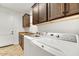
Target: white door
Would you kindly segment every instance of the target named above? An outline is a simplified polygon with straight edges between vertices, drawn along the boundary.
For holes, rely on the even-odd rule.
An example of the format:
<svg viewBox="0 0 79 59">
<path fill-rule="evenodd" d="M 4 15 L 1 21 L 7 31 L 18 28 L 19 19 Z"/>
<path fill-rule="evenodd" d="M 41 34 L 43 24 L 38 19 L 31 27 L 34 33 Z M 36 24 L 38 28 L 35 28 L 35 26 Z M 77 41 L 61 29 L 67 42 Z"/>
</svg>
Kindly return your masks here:
<svg viewBox="0 0 79 59">
<path fill-rule="evenodd" d="M 10 15 L 6 13 L 0 13 L 0 47 L 3 46 L 13 44 L 13 39 L 14 35 L 12 34 L 14 34 L 13 23 L 14 23 L 13 20 L 13 16 Z"/>
</svg>

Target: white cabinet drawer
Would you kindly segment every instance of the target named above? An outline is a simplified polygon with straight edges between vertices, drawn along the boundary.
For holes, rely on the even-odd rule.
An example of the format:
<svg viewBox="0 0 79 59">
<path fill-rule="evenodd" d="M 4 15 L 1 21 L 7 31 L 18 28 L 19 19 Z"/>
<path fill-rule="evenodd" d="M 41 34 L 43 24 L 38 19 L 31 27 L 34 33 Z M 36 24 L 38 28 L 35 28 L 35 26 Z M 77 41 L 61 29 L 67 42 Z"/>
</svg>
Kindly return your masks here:
<svg viewBox="0 0 79 59">
<path fill-rule="evenodd" d="M 39 47 L 44 50 L 52 54 L 60 56 L 58 55 L 64 55 L 64 53 L 57 48 L 48 46 L 49 45 L 46 45 L 37 41 L 33 40 L 32 42 Z"/>
</svg>

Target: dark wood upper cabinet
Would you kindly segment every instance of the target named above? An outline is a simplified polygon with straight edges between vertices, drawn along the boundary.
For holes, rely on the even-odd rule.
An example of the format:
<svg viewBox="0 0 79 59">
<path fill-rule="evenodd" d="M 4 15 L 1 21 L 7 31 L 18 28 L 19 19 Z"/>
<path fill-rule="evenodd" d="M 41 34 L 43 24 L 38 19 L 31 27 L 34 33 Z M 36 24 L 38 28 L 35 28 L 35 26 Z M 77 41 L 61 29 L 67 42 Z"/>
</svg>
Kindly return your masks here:
<svg viewBox="0 0 79 59">
<path fill-rule="evenodd" d="M 47 22 L 48 21 L 57 19 L 69 16 L 75 14 L 79 14 L 79 3 L 36 3 L 38 4 L 34 4 L 32 8 L 33 18 L 33 24 L 38 24 L 43 22 Z"/>
<path fill-rule="evenodd" d="M 47 20 L 47 4 L 45 3 L 39 3 L 39 23 L 46 22 Z"/>
<path fill-rule="evenodd" d="M 79 14 L 79 3 L 66 3 L 66 15 L 68 15 Z"/>
<path fill-rule="evenodd" d="M 23 27 L 29 27 L 30 25 L 30 15 L 26 14 L 23 16 Z"/>
<path fill-rule="evenodd" d="M 38 2 L 36 5 L 35 3 L 32 7 L 32 13 L 33 17 L 32 15 L 33 20 L 33 24 L 38 24 L 39 22 L 38 13 L 39 15 L 38 10 Z"/>
<path fill-rule="evenodd" d="M 50 20 L 58 18 L 64 16 L 64 3 L 49 3 L 48 6 L 48 20 Z"/>
</svg>

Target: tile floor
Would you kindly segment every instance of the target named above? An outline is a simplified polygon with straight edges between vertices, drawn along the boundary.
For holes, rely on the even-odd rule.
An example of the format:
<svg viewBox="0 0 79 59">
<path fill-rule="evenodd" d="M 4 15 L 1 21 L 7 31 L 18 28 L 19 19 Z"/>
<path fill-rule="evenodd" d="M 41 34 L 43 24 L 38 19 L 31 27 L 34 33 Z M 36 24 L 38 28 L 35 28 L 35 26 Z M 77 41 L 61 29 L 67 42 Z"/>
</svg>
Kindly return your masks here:
<svg viewBox="0 0 79 59">
<path fill-rule="evenodd" d="M 0 56 L 23 56 L 24 53 L 20 46 L 21 45 L 16 44 L 18 45 L 12 45 L 4 47 L 0 47 Z"/>
</svg>

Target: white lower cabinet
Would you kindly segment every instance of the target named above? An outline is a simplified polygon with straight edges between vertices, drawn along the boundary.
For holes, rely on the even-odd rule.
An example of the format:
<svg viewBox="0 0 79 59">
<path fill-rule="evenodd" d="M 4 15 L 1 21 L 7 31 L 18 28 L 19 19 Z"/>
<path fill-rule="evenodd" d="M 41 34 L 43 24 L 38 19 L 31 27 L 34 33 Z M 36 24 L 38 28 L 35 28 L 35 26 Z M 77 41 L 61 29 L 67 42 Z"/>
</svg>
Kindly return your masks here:
<svg viewBox="0 0 79 59">
<path fill-rule="evenodd" d="M 52 56 L 59 55 L 57 56 L 61 55 L 60 56 L 64 54 L 59 50 L 59 49 L 55 47 L 51 47 L 40 42 L 36 40 L 31 40 L 27 38 L 24 38 L 24 55 L 27 56 Z"/>
<path fill-rule="evenodd" d="M 25 38 L 24 43 L 24 55 L 27 56 L 54 56 L 54 55 L 42 49 L 43 47 L 44 49 L 44 46 L 40 44 L 39 46 L 35 44 L 37 42 L 32 43 L 34 42 L 30 40 Z M 38 44 L 39 44 L 39 43 L 38 42 Z M 41 47 L 41 48 L 40 49 L 40 47 Z"/>
</svg>

